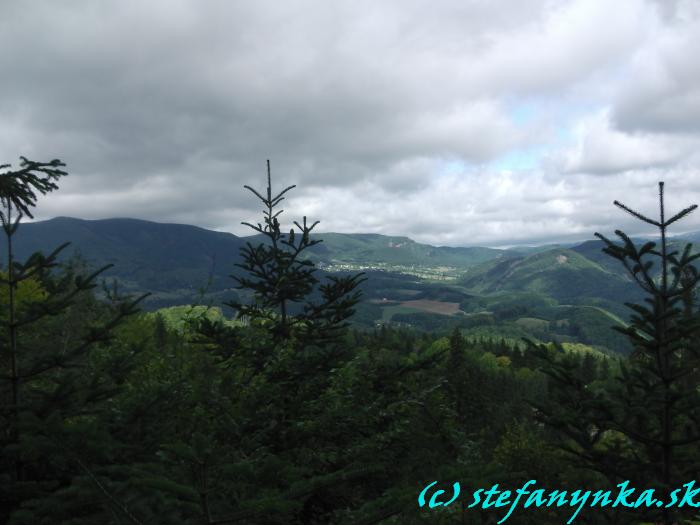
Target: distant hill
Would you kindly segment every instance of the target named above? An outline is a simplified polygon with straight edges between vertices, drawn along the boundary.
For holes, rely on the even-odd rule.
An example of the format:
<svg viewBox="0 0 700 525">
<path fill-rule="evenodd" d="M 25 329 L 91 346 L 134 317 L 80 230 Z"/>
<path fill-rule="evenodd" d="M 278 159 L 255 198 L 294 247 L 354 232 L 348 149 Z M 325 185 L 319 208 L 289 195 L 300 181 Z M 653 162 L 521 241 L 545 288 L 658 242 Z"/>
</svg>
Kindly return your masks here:
<svg viewBox="0 0 700 525">
<path fill-rule="evenodd" d="M 64 242 L 70 242 L 71 246 L 64 252 L 64 259 L 78 254 L 94 269 L 111 263 L 115 266 L 103 274 L 107 278 L 117 278 L 123 289 L 130 292 L 153 292 L 148 304 L 153 307 L 186 303 L 197 299 L 199 288 L 207 287 L 209 296 L 219 302 L 234 295 L 231 287 L 235 284 L 228 276 L 239 271 L 234 265 L 239 261 L 239 251 L 246 242 L 259 243 L 265 239 L 261 236 L 242 237 L 183 224 L 165 224 L 126 218 L 93 220 L 59 217 L 51 220 L 22 224 L 15 238 L 15 253 L 21 260 L 36 251 L 48 252 Z M 474 265 L 508 254 L 503 250 L 487 248 L 464 248 L 436 247 L 418 243 L 406 237 L 395 237 L 372 234 L 349 234 L 325 233 L 318 236 L 323 242 L 309 250 L 309 257 L 327 270 L 343 270 L 344 264 L 362 268 L 375 266 L 387 271 L 407 271 L 417 267 L 434 268 L 436 272 L 442 267 L 450 267 L 451 271 L 461 272 Z M 0 244 L 0 256 L 4 253 L 5 246 Z"/>
<path fill-rule="evenodd" d="M 598 264 L 613 273 L 623 274 L 623 268 L 619 262 L 602 251 L 605 245 L 603 241 L 599 240 L 591 240 L 579 244 L 571 248 L 575 252 Z M 700 232 L 670 237 L 668 243 L 670 250 L 681 250 L 689 243 L 693 244 L 691 252 L 696 253 L 700 248 Z M 659 243 L 659 238 L 648 238 L 632 238 L 631 240 L 637 245 L 641 245 L 649 241 Z M 612 241 L 620 243 L 619 237 L 615 236 L 607 237 Z"/>
<path fill-rule="evenodd" d="M 369 327 L 384 323 L 407 325 L 430 331 L 443 331 L 458 326 L 475 336 L 531 337 L 592 345 L 603 350 L 627 352 L 630 348 L 625 338 L 610 330 L 610 325 L 624 323 L 630 314 L 624 302 L 639 302 L 642 297 L 618 261 L 602 253 L 602 241 L 592 240 L 573 245 L 551 245 L 536 247 L 517 247 L 506 250 L 480 247 L 438 247 L 416 242 L 406 237 L 365 234 L 324 233 L 317 236 L 324 241 L 309 250 L 309 256 L 320 268 L 319 273 L 364 271 L 368 280 L 361 285 L 364 295 L 353 319 L 355 325 Z M 239 251 L 248 241 L 256 245 L 265 239 L 261 236 L 242 237 L 183 224 L 164 224 L 134 219 L 85 220 L 61 217 L 51 220 L 22 224 L 16 236 L 15 253 L 21 260 L 36 251 L 48 252 L 67 240 L 73 244 L 64 252 L 64 259 L 78 255 L 93 269 L 110 263 L 115 265 L 103 276 L 118 279 L 123 292 L 150 292 L 154 295 L 143 306 L 151 310 L 166 306 L 208 302 L 216 306 L 239 295 L 230 276 L 241 271 L 234 266 L 240 259 Z M 700 233 L 690 233 L 682 238 L 700 239 Z M 672 245 L 678 247 L 684 242 L 679 238 L 672 238 Z M 4 257 L 5 244 L 0 243 L 0 257 Z"/>
<path fill-rule="evenodd" d="M 103 275 L 109 278 L 117 278 L 124 291 L 135 292 L 149 291 L 155 295 L 151 300 L 154 306 L 168 304 L 181 304 L 195 297 L 198 288 L 206 285 L 210 275 L 212 279 L 211 292 L 221 292 L 232 285 L 228 276 L 233 271 L 233 263 L 237 261 L 240 247 L 245 243 L 242 239 L 229 233 L 216 232 L 193 226 L 178 224 L 165 224 L 133 219 L 84 220 L 64 217 L 59 217 L 51 220 L 22 224 L 15 238 L 15 253 L 21 260 L 36 251 L 48 252 L 64 242 L 72 242 L 65 252 L 64 259 L 78 254 L 94 269 L 111 263 L 115 266 Z M 1 246 L 0 252 L 4 258 L 5 247 Z"/>
<path fill-rule="evenodd" d="M 635 288 L 630 279 L 620 272 L 612 272 L 605 266 L 580 254 L 573 249 L 556 248 L 548 251 L 509 259 L 488 262 L 467 272 L 461 283 L 465 288 L 484 294 L 508 291 L 528 291 L 550 296 L 561 302 L 579 302 L 585 298 L 600 298 L 610 300 L 619 300 L 628 298 L 634 294 Z"/>
<path fill-rule="evenodd" d="M 577 245 L 579 243 L 564 243 L 560 244 L 559 243 L 555 244 L 550 244 L 530 246 L 526 245 L 518 246 L 512 246 L 506 249 L 510 252 L 513 252 L 520 255 L 528 255 L 541 252 L 548 251 L 553 249 L 562 248 L 571 248 Z"/>
<path fill-rule="evenodd" d="M 474 265 L 510 254 L 504 250 L 479 247 L 437 247 L 416 242 L 406 237 L 395 237 L 376 234 L 352 234 L 325 233 L 317 235 L 324 241 L 313 248 L 312 252 L 318 261 L 330 264 L 334 262 L 381 263 L 400 265 L 443 266 L 461 268 L 468 268 Z"/>
</svg>

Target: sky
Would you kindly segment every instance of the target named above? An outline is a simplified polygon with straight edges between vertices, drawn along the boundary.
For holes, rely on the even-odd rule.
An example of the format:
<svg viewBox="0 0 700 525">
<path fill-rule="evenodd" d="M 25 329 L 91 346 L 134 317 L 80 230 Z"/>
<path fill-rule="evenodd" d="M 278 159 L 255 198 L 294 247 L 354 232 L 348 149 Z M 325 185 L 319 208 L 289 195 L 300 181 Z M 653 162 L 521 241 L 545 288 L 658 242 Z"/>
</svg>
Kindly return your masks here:
<svg viewBox="0 0 700 525">
<path fill-rule="evenodd" d="M 321 221 L 316 230 L 404 235 L 433 245 L 494 246 L 575 241 L 620 228 L 631 234 L 649 232 L 648 227 L 612 205 L 615 198 L 647 215 L 657 214 L 658 181 L 665 180 L 669 214 L 700 200 L 700 1 L 668 0 L 385 0 L 287 0 L 13 1 L 0 2 L 0 162 L 17 164 L 20 154 L 34 160 L 62 159 L 69 173 L 57 191 L 39 200 L 36 219 L 67 216 L 89 219 L 124 217 L 189 224 L 242 235 L 251 233 L 240 221 L 260 221 L 261 205 L 243 186 L 266 187 L 266 159 L 271 161 L 273 189 L 297 184 L 284 203 L 283 225 L 305 216 Z M 674 226 L 676 232 L 700 230 L 700 211 Z"/>
</svg>

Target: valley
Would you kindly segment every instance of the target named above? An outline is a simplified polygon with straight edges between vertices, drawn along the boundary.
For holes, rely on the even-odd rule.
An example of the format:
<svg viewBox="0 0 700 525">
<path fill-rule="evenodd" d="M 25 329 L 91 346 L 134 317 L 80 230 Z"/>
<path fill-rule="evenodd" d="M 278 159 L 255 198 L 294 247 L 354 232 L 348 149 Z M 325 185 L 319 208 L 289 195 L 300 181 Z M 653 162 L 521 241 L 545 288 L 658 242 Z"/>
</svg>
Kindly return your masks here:
<svg viewBox="0 0 700 525">
<path fill-rule="evenodd" d="M 458 326 L 468 335 L 519 340 L 526 337 L 536 340 L 583 344 L 610 353 L 629 353 L 629 342 L 610 327 L 626 323 L 630 313 L 623 303 L 642 299 L 639 291 L 614 260 L 601 252 L 601 241 L 588 241 L 577 244 L 501 249 L 478 247 L 437 247 L 419 243 L 408 238 L 368 234 L 319 233 L 322 242 L 309 250 L 311 260 L 317 265 L 319 277 L 364 272 L 367 279 L 361 286 L 363 296 L 351 321 L 356 328 L 371 329 L 385 324 L 431 332 L 446 332 Z M 15 242 L 18 255 L 25 258 L 36 250 L 50 251 L 59 239 L 72 242 L 62 257 L 94 269 L 110 264 L 114 265 L 104 273 L 106 285 L 116 280 L 122 292 L 132 294 L 151 292 L 143 308 L 153 311 L 166 307 L 190 304 L 220 306 L 233 299 L 246 299 L 247 295 L 236 289 L 231 275 L 241 275 L 239 250 L 247 243 L 263 242 L 260 236 L 242 237 L 186 225 L 156 223 L 133 219 L 83 220 L 64 217 L 22 225 Z M 225 308 L 226 316 L 234 313 Z"/>
</svg>

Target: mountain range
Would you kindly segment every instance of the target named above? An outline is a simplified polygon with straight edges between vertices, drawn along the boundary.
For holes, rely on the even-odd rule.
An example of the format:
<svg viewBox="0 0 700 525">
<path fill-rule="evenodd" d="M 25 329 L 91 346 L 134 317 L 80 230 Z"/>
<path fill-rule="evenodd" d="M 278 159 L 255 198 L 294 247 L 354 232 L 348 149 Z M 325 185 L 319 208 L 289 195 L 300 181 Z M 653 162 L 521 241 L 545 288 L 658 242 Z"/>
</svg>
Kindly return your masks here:
<svg viewBox="0 0 700 525">
<path fill-rule="evenodd" d="M 238 271 L 234 264 L 240 261 L 239 250 L 248 242 L 255 244 L 265 241 L 262 235 L 243 237 L 182 224 L 166 224 L 128 218 L 93 220 L 60 217 L 50 220 L 22 224 L 15 237 L 14 244 L 15 255 L 22 260 L 36 251 L 48 252 L 63 242 L 72 243 L 64 252 L 63 258 L 78 256 L 95 268 L 110 264 L 115 265 L 103 276 L 117 279 L 124 290 L 131 292 L 152 292 L 151 303 L 160 302 L 179 304 L 201 288 L 208 286 L 209 293 L 218 293 L 230 289 L 233 282 L 228 276 Z M 488 248 L 466 248 L 436 247 L 415 242 L 408 238 L 368 234 L 325 233 L 317 236 L 324 241 L 309 250 L 310 257 L 324 271 L 337 271 L 361 269 L 393 271 L 399 273 L 418 273 L 435 274 L 438 279 L 441 274 L 456 274 L 475 265 L 501 257 L 515 255 L 515 252 Z M 4 246 L 0 246 L 0 254 L 4 253 Z"/>
<path fill-rule="evenodd" d="M 363 284 L 364 295 L 355 317 L 355 324 L 369 326 L 390 322 L 431 330 L 445 330 L 458 325 L 477 334 L 497 334 L 517 338 L 525 336 L 551 336 L 606 347 L 624 342 L 605 332 L 611 324 L 623 324 L 629 312 L 623 302 L 642 300 L 639 292 L 619 263 L 602 252 L 602 242 L 596 240 L 574 244 L 502 249 L 479 247 L 440 247 L 416 242 L 406 237 L 365 234 L 322 233 L 316 236 L 324 241 L 310 249 L 309 256 L 323 273 L 364 271 L 369 279 Z M 166 306 L 204 302 L 218 304 L 239 296 L 230 274 L 238 274 L 239 250 L 248 242 L 256 245 L 264 240 L 262 236 L 242 237 L 183 224 L 165 224 L 134 219 L 85 220 L 66 217 L 22 224 L 15 237 L 14 248 L 17 259 L 22 259 L 37 251 L 48 252 L 68 240 L 71 244 L 63 253 L 62 258 L 79 257 L 91 268 L 114 265 L 102 275 L 107 280 L 115 279 L 126 293 L 152 292 L 143 307 L 151 310 Z M 684 239 L 700 239 L 700 232 L 684 235 Z M 0 248 L 0 257 L 5 257 L 4 243 Z"/>
</svg>

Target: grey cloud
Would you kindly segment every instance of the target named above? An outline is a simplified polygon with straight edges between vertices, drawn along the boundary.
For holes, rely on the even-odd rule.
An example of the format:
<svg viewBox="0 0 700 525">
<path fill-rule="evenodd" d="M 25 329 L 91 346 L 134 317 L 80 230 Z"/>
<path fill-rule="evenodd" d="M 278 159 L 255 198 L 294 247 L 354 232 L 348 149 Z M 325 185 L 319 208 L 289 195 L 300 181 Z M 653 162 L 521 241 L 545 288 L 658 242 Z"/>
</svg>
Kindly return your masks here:
<svg viewBox="0 0 700 525">
<path fill-rule="evenodd" d="M 615 101 L 614 120 L 621 130 L 696 134 L 700 131 L 700 63 L 696 55 L 700 40 L 700 9 L 696 2 L 677 2 L 667 26 L 661 28 L 656 35 L 639 50 L 630 66 L 626 81 L 621 85 Z"/>
<path fill-rule="evenodd" d="M 700 163 L 693 153 L 698 141 L 696 31 L 686 3 L 679 0 L 672 10 L 641 0 L 624 0 L 613 10 L 608 1 L 457 1 L 329 2 L 313 1 L 199 2 L 182 0 L 60 3 L 3 3 L 0 8 L 0 162 L 13 161 L 19 156 L 64 159 L 71 173 L 58 192 L 42 200 L 37 216 L 72 215 L 87 217 L 131 216 L 248 233 L 238 223 L 259 213 L 259 206 L 242 188 L 243 184 L 265 185 L 265 159 L 271 158 L 275 185 L 299 184 L 286 204 L 289 216 L 314 215 L 326 231 L 367 231 L 414 236 L 426 241 L 473 244 L 567 236 L 595 225 L 606 204 L 630 185 L 669 173 L 669 182 L 683 182 L 690 196 L 700 196 L 700 190 L 690 182 Z M 547 150 L 537 169 L 494 167 L 509 155 L 534 146 Z M 519 122 L 512 108 L 534 101 L 535 117 Z M 611 108 L 610 122 L 601 127 L 589 124 L 600 109 Z M 557 135 L 577 122 L 587 128 L 567 141 Z"/>
<path fill-rule="evenodd" d="M 562 168 L 566 173 L 586 173 L 596 175 L 609 175 L 634 170 L 672 167 L 690 156 L 700 144 L 700 139 L 691 137 L 678 137 L 640 131 L 633 133 L 621 131 L 612 127 L 608 111 L 603 111 L 586 118 L 580 123 L 576 132 L 577 140 L 571 149 L 563 153 Z"/>
</svg>

